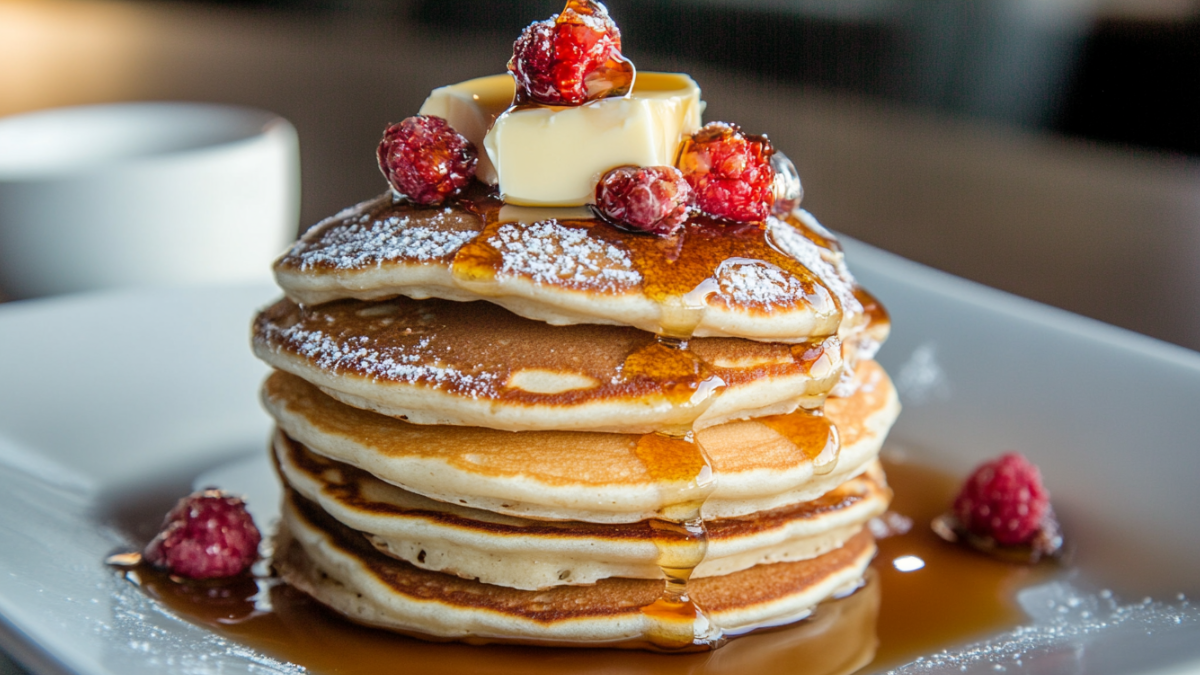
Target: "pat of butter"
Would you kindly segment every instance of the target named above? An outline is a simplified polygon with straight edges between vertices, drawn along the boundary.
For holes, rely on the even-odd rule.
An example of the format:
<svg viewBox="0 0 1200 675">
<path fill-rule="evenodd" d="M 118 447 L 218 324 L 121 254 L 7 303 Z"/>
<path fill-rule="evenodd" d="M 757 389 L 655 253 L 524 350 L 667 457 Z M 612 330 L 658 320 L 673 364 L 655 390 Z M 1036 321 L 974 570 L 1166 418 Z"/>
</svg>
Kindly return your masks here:
<svg viewBox="0 0 1200 675">
<path fill-rule="evenodd" d="M 496 173 L 500 192 L 506 203 L 529 206 L 577 206 L 593 203 L 596 182 L 610 169 L 624 165 L 647 166 L 673 166 L 682 137 L 699 129 L 702 110 L 699 88 L 691 78 L 683 74 L 639 73 L 629 97 L 601 99 L 576 107 L 520 106 L 507 110 L 496 119 L 483 142 Z"/>
<path fill-rule="evenodd" d="M 439 116 L 447 120 L 448 124 L 475 145 L 479 155 L 476 175 L 479 180 L 494 185 L 498 180 L 496 171 L 484 148 L 484 138 L 498 116 L 511 106 L 515 95 L 515 84 L 510 74 L 503 74 L 478 78 L 433 90 L 420 109 L 418 114 Z"/>
<path fill-rule="evenodd" d="M 596 216 L 588 206 L 568 207 L 531 207 L 506 204 L 501 207 L 497 218 L 497 222 L 518 222 L 528 224 L 532 224 L 549 220 L 571 221 L 576 220 L 592 220 Z"/>
</svg>

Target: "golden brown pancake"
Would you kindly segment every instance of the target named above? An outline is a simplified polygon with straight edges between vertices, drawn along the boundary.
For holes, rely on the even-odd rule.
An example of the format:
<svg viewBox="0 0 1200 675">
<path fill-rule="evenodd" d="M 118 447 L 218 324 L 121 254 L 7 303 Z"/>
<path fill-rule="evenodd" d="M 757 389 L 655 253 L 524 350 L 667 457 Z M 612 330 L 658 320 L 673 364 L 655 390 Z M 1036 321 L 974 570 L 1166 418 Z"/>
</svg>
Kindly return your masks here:
<svg viewBox="0 0 1200 675">
<path fill-rule="evenodd" d="M 357 468 L 316 455 L 279 432 L 274 443 L 277 465 L 286 484 L 343 524 L 366 535 L 379 550 L 421 568 L 530 591 L 554 586 L 590 584 L 608 577 L 661 579 L 660 547 L 673 545 L 669 535 L 647 523 L 604 525 L 574 521 L 551 522 L 512 517 L 433 500 L 385 483 Z M 714 520 L 707 523 L 707 554 L 691 578 L 724 575 L 760 564 L 812 558 L 841 546 L 871 519 L 885 512 L 890 495 L 878 468 L 839 486 L 816 500 L 740 518 Z"/>
<path fill-rule="evenodd" d="M 790 412 L 798 406 L 817 407 L 841 375 L 842 351 L 838 337 L 793 346 L 727 338 L 696 338 L 677 349 L 642 331 L 627 327 L 586 325 L 553 327 L 517 316 L 491 303 L 399 298 L 381 302 L 340 301 L 309 308 L 285 299 L 261 312 L 254 325 L 254 352 L 270 365 L 304 378 L 345 403 L 422 424 L 453 424 L 509 430 L 555 429 L 642 433 L 673 427 L 708 426 L 737 418 Z"/>
<path fill-rule="evenodd" d="M 511 209 L 478 185 L 469 196 L 440 207 L 416 206 L 386 194 L 340 213 L 309 230 L 274 266 L 279 285 L 297 302 L 312 304 L 347 298 L 374 300 L 404 295 L 420 299 L 433 297 L 459 301 L 486 299 L 525 317 L 557 325 L 595 323 L 631 326 L 654 333 L 739 338 L 794 343 L 860 328 L 863 313 L 837 241 L 806 212 L 799 210 L 783 219 L 772 217 L 764 224 L 734 226 L 694 215 L 679 235 L 666 240 L 613 227 L 584 209 L 566 215 L 551 209 Z"/>
<path fill-rule="evenodd" d="M 634 522 L 654 517 L 665 507 L 678 502 L 678 493 L 696 474 L 687 457 L 648 457 L 640 435 L 559 431 L 507 432 L 477 427 L 415 425 L 342 404 L 296 376 L 277 372 L 264 383 L 263 401 L 282 430 L 318 454 L 351 464 L 395 485 L 433 499 L 520 517 L 609 523 Z M 708 454 L 715 487 L 703 505 L 705 518 L 729 518 L 809 501 L 864 471 L 874 459 L 899 408 L 895 392 L 883 369 L 872 361 L 859 368 L 859 391 L 850 398 L 829 398 L 824 419 L 803 411 L 784 416 L 732 422 L 697 432 L 697 438 Z M 836 426 L 841 442 L 840 454 L 824 474 L 817 472 L 813 452 L 829 448 L 828 422 Z"/>
<path fill-rule="evenodd" d="M 552 644 L 611 644 L 635 641 L 660 626 L 640 610 L 657 600 L 663 589 L 661 580 L 612 578 L 586 586 L 562 586 L 540 591 L 517 590 L 421 569 L 380 553 L 360 534 L 346 527 L 291 491 L 285 497 L 281 529 L 276 538 L 275 566 L 284 580 L 356 622 L 423 635 L 480 642 L 506 641 Z M 809 614 L 818 602 L 857 587 L 876 548 L 870 534 L 864 531 L 848 540 L 844 546 L 813 559 L 756 566 L 733 574 L 699 579 L 689 586 L 693 600 L 705 609 L 710 620 L 730 634 L 796 620 Z M 691 621 L 678 626 L 685 635 L 693 634 Z"/>
</svg>

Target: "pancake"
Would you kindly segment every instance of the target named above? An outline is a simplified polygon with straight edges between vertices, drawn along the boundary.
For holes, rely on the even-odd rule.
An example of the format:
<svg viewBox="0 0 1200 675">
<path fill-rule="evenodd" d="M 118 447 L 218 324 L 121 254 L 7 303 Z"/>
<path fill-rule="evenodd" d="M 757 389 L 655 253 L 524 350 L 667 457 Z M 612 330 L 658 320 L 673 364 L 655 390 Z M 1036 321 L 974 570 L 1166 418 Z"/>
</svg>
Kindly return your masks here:
<svg viewBox="0 0 1200 675">
<path fill-rule="evenodd" d="M 643 435 L 550 431 L 512 433 L 477 427 L 415 425 L 342 404 L 295 376 L 276 372 L 264 383 L 263 402 L 281 429 L 316 453 L 358 467 L 387 482 L 435 500 L 526 518 L 615 523 L 635 522 L 656 517 L 662 509 L 674 503 L 694 473 L 658 474 L 645 453 L 639 453 Z M 702 506 L 705 519 L 737 517 L 815 499 L 862 472 L 874 461 L 899 408 L 895 391 L 882 368 L 872 361 L 859 367 L 859 388 L 853 397 L 828 399 L 824 419 L 804 410 L 785 416 L 732 422 L 702 430 L 696 436 L 708 455 L 715 487 Z M 841 446 L 836 461 L 818 468 L 811 453 L 815 446 L 824 454 L 831 440 L 827 422 L 835 425 Z M 783 435 L 790 428 L 804 432 Z"/>
<path fill-rule="evenodd" d="M 830 392 L 831 397 L 848 397 L 853 394 L 858 382 L 854 376 L 859 363 L 872 360 L 890 333 L 891 323 L 889 314 L 880 302 L 862 287 L 855 287 L 854 292 L 864 310 L 863 323 L 851 330 L 843 330 L 843 369 L 840 381 Z"/>
<path fill-rule="evenodd" d="M 436 208 L 413 205 L 386 194 L 356 206 L 312 227 L 274 266 L 277 281 L 291 299 L 309 305 L 347 298 L 375 300 L 401 295 L 462 301 L 486 299 L 522 316 L 554 325 L 593 323 L 632 326 L 649 332 L 685 337 L 735 337 L 791 344 L 859 329 L 863 312 L 837 241 L 809 213 L 799 210 L 782 220 L 773 216 L 764 224 L 728 225 L 694 215 L 678 236 L 666 240 L 620 229 L 594 217 L 586 207 L 567 210 L 504 207 L 496 196 L 477 183 L 469 196 Z"/>
<path fill-rule="evenodd" d="M 342 301 L 307 308 L 285 298 L 262 312 L 254 323 L 254 352 L 271 366 L 301 376 L 345 403 L 422 424 L 447 424 L 486 427 L 511 431 L 545 429 L 642 433 L 670 428 L 700 428 L 743 417 L 787 413 L 799 406 L 817 407 L 841 375 L 842 347 L 837 336 L 792 346 L 726 338 L 696 338 L 679 348 L 634 328 L 592 325 L 554 327 L 519 317 L 488 302 L 418 301 L 401 297 L 382 302 Z"/>
<path fill-rule="evenodd" d="M 645 522 L 622 525 L 602 525 L 579 522 L 548 522 L 512 517 L 428 499 L 383 482 L 359 469 L 315 455 L 279 432 L 274 442 L 277 465 L 286 484 L 343 524 L 366 535 L 379 550 L 421 568 L 529 591 L 561 585 L 580 585 L 611 577 L 659 579 L 663 575 L 658 565 L 664 533 Z M 760 564 L 812 558 L 839 547 L 862 529 L 866 521 L 885 512 L 891 495 L 882 482 L 882 473 L 876 465 L 870 472 L 842 484 L 816 500 L 747 517 L 707 522 L 707 554 L 691 578 L 724 575 Z"/>
<path fill-rule="evenodd" d="M 672 622 L 666 626 L 640 611 L 661 596 L 661 580 L 612 578 L 586 586 L 563 586 L 537 591 L 512 589 L 421 569 L 378 552 L 358 533 L 338 523 L 319 508 L 290 491 L 285 495 L 280 530 L 276 536 L 274 566 L 284 580 L 356 622 L 427 636 L 481 642 L 495 641 L 577 645 L 647 646 L 639 640 L 651 632 L 676 631 L 687 644 L 695 632 L 692 620 Z M 698 579 L 688 586 L 694 601 L 705 609 L 710 620 L 729 634 L 804 618 L 818 602 L 856 588 L 876 547 L 868 532 L 861 532 L 848 540 L 844 546 L 813 559 L 758 566 L 728 575 Z"/>
</svg>

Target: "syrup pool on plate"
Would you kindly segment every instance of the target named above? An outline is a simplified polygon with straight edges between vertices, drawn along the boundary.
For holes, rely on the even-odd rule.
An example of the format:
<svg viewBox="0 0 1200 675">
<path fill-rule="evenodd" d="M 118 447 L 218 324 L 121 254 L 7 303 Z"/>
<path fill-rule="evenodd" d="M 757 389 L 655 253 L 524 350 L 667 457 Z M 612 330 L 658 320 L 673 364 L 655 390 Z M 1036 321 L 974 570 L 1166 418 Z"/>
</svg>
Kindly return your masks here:
<svg viewBox="0 0 1200 675">
<path fill-rule="evenodd" d="M 269 579 L 246 578 L 227 584 L 177 584 L 161 573 L 140 567 L 126 572 L 132 581 L 185 618 L 269 655 L 301 665 L 316 673 L 363 675 L 393 672 L 552 673 L 624 672 L 639 673 L 730 673 L 763 672 L 811 675 L 879 670 L 1011 628 L 1025 620 L 1014 601 L 1017 590 L 1045 580 L 1057 569 L 1050 562 L 1031 567 L 996 560 L 936 538 L 927 524 L 951 502 L 959 480 L 916 463 L 884 462 L 889 482 L 896 494 L 891 510 L 914 520 L 910 532 L 882 539 L 865 586 L 849 596 L 820 604 L 812 617 L 795 624 L 742 637 L 711 653 L 664 654 L 593 648 L 550 648 L 503 645 L 477 646 L 427 641 L 352 624 L 289 587 Z"/>
</svg>

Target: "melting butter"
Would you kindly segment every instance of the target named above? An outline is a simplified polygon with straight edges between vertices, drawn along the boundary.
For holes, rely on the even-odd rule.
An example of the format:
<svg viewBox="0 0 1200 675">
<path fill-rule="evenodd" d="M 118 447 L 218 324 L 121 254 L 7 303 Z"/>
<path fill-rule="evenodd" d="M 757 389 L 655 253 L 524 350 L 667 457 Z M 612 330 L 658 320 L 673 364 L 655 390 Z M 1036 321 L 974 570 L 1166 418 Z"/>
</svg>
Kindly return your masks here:
<svg viewBox="0 0 1200 675">
<path fill-rule="evenodd" d="M 496 171 L 499 188 L 506 203 L 530 206 L 578 206 L 594 202 L 595 185 L 605 172 L 619 166 L 673 166 L 680 140 L 700 127 L 701 107 L 699 88 L 691 78 L 683 74 L 639 73 L 631 94 L 625 97 L 605 98 L 574 107 L 516 106 L 499 115 L 483 142 Z"/>
<path fill-rule="evenodd" d="M 684 74 L 641 72 L 628 96 L 601 99 L 573 107 L 527 105 L 512 107 L 516 89 L 511 75 L 505 74 L 478 78 L 435 89 L 422 106 L 419 114 L 440 116 L 479 149 L 478 180 L 499 186 L 506 203 L 529 206 L 582 206 L 592 202 L 596 183 L 607 170 L 624 165 L 648 166 L 673 165 L 681 137 L 700 129 L 703 106 L 698 85 Z"/>
</svg>

